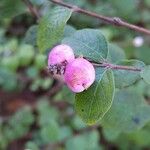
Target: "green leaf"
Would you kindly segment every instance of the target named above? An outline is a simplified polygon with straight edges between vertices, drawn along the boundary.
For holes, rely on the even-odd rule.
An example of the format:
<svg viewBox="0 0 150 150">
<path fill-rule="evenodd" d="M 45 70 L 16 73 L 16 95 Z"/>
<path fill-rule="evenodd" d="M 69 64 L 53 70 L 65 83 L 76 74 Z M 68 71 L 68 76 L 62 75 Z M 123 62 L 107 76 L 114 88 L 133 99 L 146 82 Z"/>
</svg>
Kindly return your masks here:
<svg viewBox="0 0 150 150">
<path fill-rule="evenodd" d="M 8 91 L 12 91 L 16 89 L 17 87 L 17 78 L 15 74 L 16 73 L 13 73 L 9 70 L 5 68 L 2 68 L 1 66 L 0 73 L 0 88 L 1 88 L 7 91 L 8 89 Z"/>
<path fill-rule="evenodd" d="M 91 60 L 96 62 L 100 62 L 102 60 L 107 58 L 108 52 L 108 47 L 107 42 L 105 38 L 101 32 L 99 31 L 101 30 L 87 29 L 82 29 L 84 30 L 79 30 L 74 33 L 71 37 L 66 38 L 61 42 L 70 45 L 73 49 L 75 53 L 75 55 L 79 56 L 83 56 Z"/>
<path fill-rule="evenodd" d="M 59 138 L 60 141 L 64 140 L 72 136 L 72 131 L 70 127 L 66 126 L 62 126 L 60 129 L 60 133 Z"/>
<path fill-rule="evenodd" d="M 79 116 L 76 115 L 73 119 L 72 117 L 72 125 L 75 130 L 79 130 L 87 127 L 87 126 L 82 120 Z"/>
<path fill-rule="evenodd" d="M 113 141 L 117 139 L 119 137 L 120 133 L 120 131 L 119 130 L 115 130 L 111 128 L 107 128 L 103 127 L 103 134 L 105 138 L 109 141 Z"/>
<path fill-rule="evenodd" d="M 27 142 L 25 147 L 27 148 L 25 149 L 31 150 L 29 149 L 34 150 L 39 150 L 38 146 L 36 145 L 37 144 L 31 141 L 29 141 L 30 142 Z"/>
<path fill-rule="evenodd" d="M 121 88 L 129 86 L 136 82 L 137 80 L 141 79 L 140 75 L 140 71 L 136 71 L 122 70 L 114 70 L 115 81 L 115 85 L 117 88 Z M 134 67 L 141 69 L 146 65 L 141 61 L 135 60 L 123 60 L 119 62 L 118 61 L 117 65 L 121 65 L 125 66 Z"/>
<path fill-rule="evenodd" d="M 66 148 L 64 149 L 69 150 L 101 150 L 98 143 L 99 139 L 99 135 L 97 131 L 91 131 L 93 132 L 88 132 L 82 135 L 78 135 L 68 139 L 65 145 Z"/>
<path fill-rule="evenodd" d="M 143 80 L 149 84 L 150 84 L 150 64 L 149 66 L 145 66 L 145 68 L 143 69 L 141 73 L 141 78 L 142 76 Z"/>
<path fill-rule="evenodd" d="M 20 125 L 25 126 L 23 127 L 29 126 L 33 123 L 34 119 L 32 112 L 30 107 L 26 106 L 27 107 L 24 107 L 20 109 L 13 115 L 9 121 L 9 125 L 12 127 L 16 127 L 16 123 L 18 123 Z M 25 116 L 27 117 L 24 117 Z"/>
<path fill-rule="evenodd" d="M 45 101 L 47 100 L 43 98 L 38 102 L 37 106 L 37 110 L 38 114 L 39 114 L 37 120 L 38 118 L 38 122 L 39 126 L 48 126 L 48 124 L 51 124 L 51 121 L 59 119 L 58 118 L 58 113 L 57 109 L 54 109 L 56 108 L 50 106 L 48 102 L 49 101 Z"/>
<path fill-rule="evenodd" d="M 64 37 L 68 37 L 75 33 L 76 31 L 77 30 L 73 27 L 69 25 L 66 25 L 64 31 Z"/>
<path fill-rule="evenodd" d="M 25 12 L 26 8 L 23 2 L 19 0 L 12 0 L 14 1 L 10 0 L 1 0 L 0 9 L 1 18 L 3 19 L 4 17 L 4 19 L 7 18 L 11 18 L 24 12 Z"/>
<path fill-rule="evenodd" d="M 115 63 L 122 60 L 126 58 L 125 54 L 123 50 L 122 48 L 121 50 L 121 48 L 114 44 L 108 44 L 109 52 L 108 58 L 107 58 L 110 62 Z"/>
<path fill-rule="evenodd" d="M 150 52 L 149 47 L 144 44 L 144 46 L 137 48 L 136 47 L 135 54 L 136 58 L 142 61 L 144 61 L 144 63 L 149 64 L 150 64 L 150 58 L 149 60 Z"/>
<path fill-rule="evenodd" d="M 45 68 L 47 61 L 46 63 L 47 59 L 46 55 L 41 54 L 37 54 L 35 57 L 34 64 L 38 69 L 42 69 Z"/>
<path fill-rule="evenodd" d="M 6 68 L 11 71 L 16 71 L 19 65 L 18 57 L 15 55 L 14 56 L 4 57 L 1 59 L 1 65 L 5 68 Z M 13 62 L 13 63 L 12 64 L 12 62 Z"/>
<path fill-rule="evenodd" d="M 115 87 L 114 86 L 114 81 L 113 74 L 111 70 L 105 70 L 101 68 L 98 68 L 97 70 L 96 68 L 97 78 L 94 84 L 87 90 L 81 93 L 77 94 L 76 95 L 75 108 L 77 112 L 84 122 L 88 124 L 93 124 L 95 123 L 104 116 L 104 115 L 110 108 L 112 104 Z"/>
<path fill-rule="evenodd" d="M 38 29 L 37 41 L 37 45 L 38 45 L 40 51 L 43 52 L 49 48 L 50 48 L 60 41 L 63 35 L 64 29 L 66 23 L 70 17 L 72 12 L 70 9 L 62 7 L 55 7 L 52 11 L 41 18 Z"/>
<path fill-rule="evenodd" d="M 150 133 L 150 128 L 149 130 L 144 128 L 144 129 L 136 131 L 132 133 L 130 133 L 127 135 L 130 141 L 131 141 L 143 147 L 149 147 L 150 145 L 150 135 L 149 137 Z"/>
<path fill-rule="evenodd" d="M 36 25 L 34 25 L 30 27 L 26 33 L 24 40 L 26 44 L 30 44 L 31 45 L 36 46 L 37 42 L 36 44 L 37 38 L 37 34 L 38 26 Z"/>
<path fill-rule="evenodd" d="M 20 66 L 26 66 L 30 64 L 34 57 L 35 53 L 33 46 L 26 44 L 21 45 L 19 48 L 19 52 L 18 50 L 17 56 L 19 60 Z"/>
<path fill-rule="evenodd" d="M 36 68 L 33 66 L 29 67 L 28 67 L 26 71 L 27 76 L 32 79 L 35 79 L 38 75 L 39 72 L 38 72 L 37 68 Z"/>
<path fill-rule="evenodd" d="M 56 121 L 52 120 L 51 120 L 48 125 L 42 127 L 41 130 L 41 136 L 44 143 L 58 142 L 59 140 L 60 129 L 58 123 Z"/>
<path fill-rule="evenodd" d="M 113 104 L 111 108 L 101 121 L 102 121 L 101 123 L 104 128 L 108 128 L 112 130 L 115 130 L 123 132 L 130 132 L 141 128 L 147 123 L 150 121 L 150 108 L 145 102 L 143 99 L 142 95 L 138 93 L 134 90 L 124 89 L 117 92 L 114 98 Z"/>
<path fill-rule="evenodd" d="M 6 125 L 4 129 L 4 135 L 8 138 L 6 139 L 10 141 L 9 142 L 15 139 L 20 138 L 26 134 L 29 130 L 30 126 L 32 125 L 34 121 L 34 117 L 33 115 L 30 107 L 27 106 L 22 108 L 16 112 L 15 113 L 8 121 L 7 127 Z"/>
</svg>

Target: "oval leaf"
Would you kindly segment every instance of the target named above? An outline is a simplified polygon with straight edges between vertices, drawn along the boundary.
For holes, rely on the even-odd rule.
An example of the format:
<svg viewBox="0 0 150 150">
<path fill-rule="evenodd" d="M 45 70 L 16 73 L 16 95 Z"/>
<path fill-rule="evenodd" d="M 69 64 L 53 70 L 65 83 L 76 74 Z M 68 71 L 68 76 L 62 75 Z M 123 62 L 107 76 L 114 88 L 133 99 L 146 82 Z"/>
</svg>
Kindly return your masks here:
<svg viewBox="0 0 150 150">
<path fill-rule="evenodd" d="M 108 111 L 111 106 L 113 98 L 115 88 L 114 85 L 114 81 L 113 74 L 111 70 L 105 70 L 101 68 L 98 68 L 97 70 L 96 68 L 97 76 L 95 83 L 87 90 L 81 93 L 75 95 L 75 108 L 77 112 L 84 122 L 88 124 L 93 124 L 95 123 L 104 116 L 104 114 Z"/>
<path fill-rule="evenodd" d="M 122 70 L 114 70 L 115 81 L 115 85 L 117 88 L 121 88 L 126 87 L 131 85 L 141 78 L 140 75 L 140 71 L 136 71 Z M 118 61 L 117 65 L 121 65 L 125 66 L 134 67 L 141 69 L 146 65 L 141 61 L 135 60 L 124 60 L 119 62 Z"/>
<path fill-rule="evenodd" d="M 108 47 L 107 42 L 105 38 L 101 32 L 99 31 L 101 30 L 89 29 L 82 29 L 84 30 L 79 30 L 74 33 L 71 37 L 67 38 L 66 38 L 61 42 L 70 45 L 73 49 L 76 55 L 79 56 L 83 56 L 91 60 L 96 62 L 100 62 L 102 60 L 107 58 L 108 52 Z"/>
<path fill-rule="evenodd" d="M 37 44 L 39 48 L 39 50 L 43 52 L 44 51 L 49 48 L 50 48 L 56 44 L 56 43 L 60 41 L 63 35 L 64 29 L 66 23 L 70 17 L 72 12 L 70 9 L 62 7 L 56 7 L 48 14 L 44 15 L 40 21 L 38 29 L 37 42 Z"/>
<path fill-rule="evenodd" d="M 114 99 L 113 104 L 111 108 L 101 121 L 102 126 L 107 129 L 108 128 L 115 131 L 128 132 L 142 128 L 144 125 L 150 121 L 150 109 L 149 105 L 146 104 L 141 94 L 134 90 L 124 89 L 117 92 L 116 93 Z"/>
</svg>

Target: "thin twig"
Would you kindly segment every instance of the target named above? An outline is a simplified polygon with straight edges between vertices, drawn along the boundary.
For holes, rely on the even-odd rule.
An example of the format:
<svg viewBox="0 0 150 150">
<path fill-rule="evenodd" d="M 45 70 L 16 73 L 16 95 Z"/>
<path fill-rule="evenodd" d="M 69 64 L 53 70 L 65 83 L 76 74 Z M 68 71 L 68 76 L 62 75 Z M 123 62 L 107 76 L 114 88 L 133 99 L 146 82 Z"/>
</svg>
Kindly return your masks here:
<svg viewBox="0 0 150 150">
<path fill-rule="evenodd" d="M 138 32 L 144 33 L 150 35 L 150 30 L 146 29 L 142 27 L 141 27 L 128 23 L 117 17 L 109 17 L 98 14 L 95 13 L 87 10 L 82 9 L 75 5 L 71 5 L 63 2 L 59 0 L 49 0 L 52 2 L 58 5 L 60 5 L 68 8 L 73 10 L 75 12 L 80 13 L 93 17 L 97 18 L 106 22 L 110 24 L 112 24 L 116 26 L 124 27 L 134 30 Z"/>
<path fill-rule="evenodd" d="M 31 0 L 22 0 L 27 6 L 30 11 L 32 15 L 36 17 L 36 19 L 39 19 L 40 17 L 40 15 L 38 11 L 33 5 L 30 1 Z"/>
<path fill-rule="evenodd" d="M 122 70 L 135 71 L 139 72 L 142 70 L 139 68 L 127 66 L 124 66 L 118 65 L 107 63 L 98 64 L 96 63 L 92 63 L 93 65 L 99 67 L 103 67 L 110 68 L 116 70 Z"/>
<path fill-rule="evenodd" d="M 57 85 L 54 85 L 48 93 L 45 94 L 49 97 L 52 97 L 58 93 L 61 89 L 63 85 L 63 82 L 61 81 L 59 81 L 55 84 Z"/>
</svg>

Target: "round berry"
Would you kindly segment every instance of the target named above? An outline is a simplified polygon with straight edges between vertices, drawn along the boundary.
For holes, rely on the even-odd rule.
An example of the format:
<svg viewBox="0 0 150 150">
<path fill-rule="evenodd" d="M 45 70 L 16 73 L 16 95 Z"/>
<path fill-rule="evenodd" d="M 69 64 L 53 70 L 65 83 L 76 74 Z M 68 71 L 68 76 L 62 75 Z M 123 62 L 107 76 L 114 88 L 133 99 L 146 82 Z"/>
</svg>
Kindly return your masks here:
<svg viewBox="0 0 150 150">
<path fill-rule="evenodd" d="M 67 45 L 61 44 L 62 45 L 58 45 L 51 50 L 48 57 L 48 66 L 53 65 L 60 64 L 66 62 L 64 63 L 68 63 L 74 60 L 75 58 L 74 53 L 71 47 Z"/>
<path fill-rule="evenodd" d="M 84 90 L 89 88 L 93 83 L 95 79 L 95 70 L 93 66 L 90 62 L 83 58 L 78 58 L 74 60 L 66 66 L 65 74 L 64 75 L 64 79 L 68 87 L 74 92 L 78 93 L 84 91 Z"/>
</svg>

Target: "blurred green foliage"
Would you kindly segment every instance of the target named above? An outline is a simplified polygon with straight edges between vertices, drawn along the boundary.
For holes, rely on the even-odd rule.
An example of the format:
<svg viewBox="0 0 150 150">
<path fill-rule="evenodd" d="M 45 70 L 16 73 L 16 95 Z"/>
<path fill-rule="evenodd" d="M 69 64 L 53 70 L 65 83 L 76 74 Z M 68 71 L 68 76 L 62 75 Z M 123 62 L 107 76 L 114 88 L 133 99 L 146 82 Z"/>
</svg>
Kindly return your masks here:
<svg viewBox="0 0 150 150">
<path fill-rule="evenodd" d="M 114 147 L 121 150 L 150 148 L 150 118 L 149 116 L 150 86 L 139 79 L 139 75 L 135 76 L 140 80 L 135 82 L 130 73 L 118 72 L 115 74 L 122 74 L 122 83 L 117 82 L 118 87 L 112 107 L 100 122 L 95 126 L 88 126 L 75 114 L 73 105 L 74 101 L 74 94 L 68 90 L 65 86 L 57 92 L 55 96 L 46 96 L 56 82 L 45 72 L 47 55 L 39 52 L 37 45 L 37 32 L 38 26 L 34 18 L 30 15 L 26 6 L 21 0 L 2 0 L 0 3 L 0 91 L 6 92 L 6 96 L 12 93 L 19 93 L 27 91 L 34 96 L 33 105 L 25 106 L 16 110 L 14 114 L 6 115 L 0 113 L 0 150 L 12 149 L 10 147 L 14 141 L 25 139 L 21 149 L 41 150 L 51 149 L 64 150 L 93 150 L 110 149 Z M 108 44 L 109 50 L 108 58 L 112 63 L 128 64 L 128 61 L 120 62 L 123 59 L 137 59 L 149 65 L 150 63 L 150 37 L 126 29 L 114 27 L 110 25 L 106 25 L 102 22 L 96 19 L 86 16 L 74 13 L 65 28 L 62 34 L 63 38 L 71 40 L 72 35 L 75 33 L 76 29 L 82 29 L 86 27 L 91 28 L 99 28 L 106 38 L 112 44 Z M 108 0 L 64 0 L 64 1 L 98 13 L 110 16 L 117 16 L 135 24 L 150 28 L 150 0 L 116 0 L 112 1 Z M 47 14 L 55 6 L 47 0 L 30 0 L 40 10 L 42 15 Z M 144 42 L 141 46 L 137 47 L 133 40 L 138 36 L 141 36 Z M 28 26 L 29 15 L 33 23 Z M 125 80 L 130 77 L 130 82 L 126 85 Z M 19 32 L 19 35 L 14 34 L 16 27 Z M 137 63 L 131 62 L 135 67 Z M 53 42 L 50 38 L 46 41 Z M 0 108 L 1 106 L 1 96 L 0 94 Z M 27 18 L 23 17 L 26 13 Z M 12 99 L 6 102 L 10 103 Z M 133 82 L 132 86 L 128 87 Z M 26 97 L 24 94 L 22 97 Z"/>
</svg>

